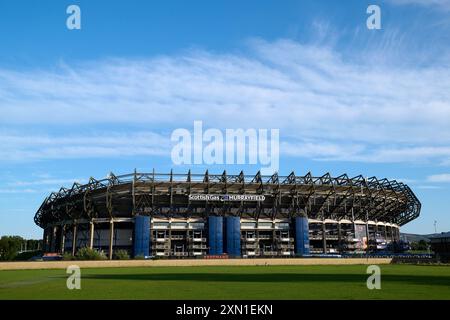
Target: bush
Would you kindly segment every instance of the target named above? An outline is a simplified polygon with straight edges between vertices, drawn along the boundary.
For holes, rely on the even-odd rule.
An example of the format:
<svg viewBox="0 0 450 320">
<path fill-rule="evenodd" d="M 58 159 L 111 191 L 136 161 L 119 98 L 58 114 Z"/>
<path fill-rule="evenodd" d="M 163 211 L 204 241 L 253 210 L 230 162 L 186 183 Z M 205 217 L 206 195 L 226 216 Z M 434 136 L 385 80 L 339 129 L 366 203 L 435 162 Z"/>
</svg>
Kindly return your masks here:
<svg viewBox="0 0 450 320">
<path fill-rule="evenodd" d="M 114 259 L 119 260 L 129 260 L 130 258 L 130 257 L 127 251 L 121 249 L 114 252 Z"/>
<path fill-rule="evenodd" d="M 90 247 L 86 247 L 78 250 L 76 254 L 76 259 L 81 260 L 106 260 L 107 258 L 104 252 L 102 251 L 98 251 L 94 249 L 88 248 Z"/>
<path fill-rule="evenodd" d="M 75 259 L 74 255 L 73 257 L 71 253 L 64 253 L 62 256 L 62 260 L 65 261 L 70 261 Z"/>
<path fill-rule="evenodd" d="M 144 260 L 145 259 L 144 255 L 137 255 L 133 258 L 136 260 Z"/>
</svg>

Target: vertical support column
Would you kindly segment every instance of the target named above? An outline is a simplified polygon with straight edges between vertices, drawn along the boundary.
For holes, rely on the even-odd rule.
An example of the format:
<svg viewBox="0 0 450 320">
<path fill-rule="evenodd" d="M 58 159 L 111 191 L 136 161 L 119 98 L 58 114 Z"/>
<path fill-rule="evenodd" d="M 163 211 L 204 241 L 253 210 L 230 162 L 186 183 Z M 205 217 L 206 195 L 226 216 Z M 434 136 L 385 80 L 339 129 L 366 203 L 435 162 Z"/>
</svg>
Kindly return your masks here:
<svg viewBox="0 0 450 320">
<path fill-rule="evenodd" d="M 73 226 L 72 243 L 72 256 L 75 256 L 76 247 L 77 235 L 77 226 L 76 221 Z"/>
<path fill-rule="evenodd" d="M 57 232 L 57 226 L 53 226 L 52 229 L 51 246 L 51 252 L 54 253 L 56 252 Z"/>
<path fill-rule="evenodd" d="M 60 235 L 62 228 L 62 226 L 60 225 L 56 227 L 55 228 L 55 253 L 59 253 L 60 251 L 60 243 L 61 245 L 60 238 L 61 240 Z"/>
<path fill-rule="evenodd" d="M 43 232 L 43 247 L 42 249 L 44 253 L 46 252 L 47 248 L 47 228 L 44 227 Z"/>
<path fill-rule="evenodd" d="M 295 244 L 296 254 L 301 256 L 310 254 L 309 237 L 309 230 L 308 219 L 305 215 L 300 217 L 296 217 L 295 220 Z"/>
<path fill-rule="evenodd" d="M 53 227 L 48 227 L 47 242 L 47 252 L 52 252 L 53 233 Z M 391 233 L 391 240 L 392 238 L 392 231 Z"/>
<path fill-rule="evenodd" d="M 228 216 L 226 219 L 226 246 L 228 255 L 238 257 L 241 255 L 240 229 L 240 217 Z"/>
<path fill-rule="evenodd" d="M 322 230 L 323 246 L 323 253 L 325 254 L 327 253 L 327 249 L 326 234 L 326 225 L 324 220 L 322 220 Z"/>
<path fill-rule="evenodd" d="M 354 213 L 353 206 L 351 209 L 352 220 L 353 228 L 353 233 L 352 238 L 356 238 L 356 227 Z"/>
<path fill-rule="evenodd" d="M 64 254 L 65 250 L 65 236 L 66 226 L 64 223 L 61 227 L 61 232 L 60 245 L 61 249 L 60 247 L 61 254 Z"/>
<path fill-rule="evenodd" d="M 90 221 L 90 225 L 89 242 L 89 248 L 92 249 L 93 249 L 94 239 L 94 228 L 95 228 L 93 220 Z"/>
<path fill-rule="evenodd" d="M 114 222 L 111 218 L 110 223 L 110 233 L 109 250 L 109 259 L 112 260 L 113 254 L 113 250 L 114 232 Z"/>
<path fill-rule="evenodd" d="M 49 252 L 50 248 L 50 238 L 51 234 L 49 228 L 47 227 L 45 231 L 45 252 Z"/>
<path fill-rule="evenodd" d="M 189 227 L 186 231 L 185 236 L 186 242 L 185 240 L 186 245 L 185 252 L 186 252 L 188 256 L 193 256 L 193 250 L 191 246 L 190 247 L 190 243 L 192 239 L 192 238 L 190 234 Z"/>
<path fill-rule="evenodd" d="M 173 230 L 169 229 L 168 232 L 168 239 L 169 239 L 168 241 L 169 255 L 173 255 L 175 253 L 173 252 L 172 251 L 172 233 L 171 231 Z"/>
<path fill-rule="evenodd" d="M 223 254 L 223 217 L 219 216 L 209 216 L 208 219 L 209 242 L 209 255 L 219 255 Z"/>
<path fill-rule="evenodd" d="M 342 247 L 341 230 L 341 223 L 342 222 L 338 221 L 338 249 L 340 254 L 342 251 Z"/>
<path fill-rule="evenodd" d="M 51 227 L 47 227 L 46 238 L 46 252 L 50 252 L 51 250 Z"/>
<path fill-rule="evenodd" d="M 367 245 L 366 250 L 367 255 L 369 254 L 370 250 L 370 246 L 369 241 L 370 243 L 369 230 L 368 218 L 368 214 L 366 211 L 366 247 Z"/>
<path fill-rule="evenodd" d="M 134 256 L 150 256 L 150 216 L 135 216 L 134 235 Z"/>
</svg>

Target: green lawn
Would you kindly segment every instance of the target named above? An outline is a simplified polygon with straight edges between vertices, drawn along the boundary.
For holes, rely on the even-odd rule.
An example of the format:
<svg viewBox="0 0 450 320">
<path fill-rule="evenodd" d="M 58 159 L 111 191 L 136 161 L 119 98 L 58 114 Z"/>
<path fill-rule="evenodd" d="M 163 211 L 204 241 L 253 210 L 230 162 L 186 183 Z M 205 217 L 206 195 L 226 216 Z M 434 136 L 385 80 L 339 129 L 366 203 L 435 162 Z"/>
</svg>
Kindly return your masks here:
<svg viewBox="0 0 450 320">
<path fill-rule="evenodd" d="M 386 265 L 381 266 L 381 290 L 368 290 L 366 286 L 367 275 L 365 266 L 272 266 L 200 267 L 163 267 L 82 269 L 81 290 L 67 290 L 66 285 L 67 276 L 64 270 L 0 271 L 0 299 L 450 299 L 450 266 L 440 266 Z"/>
</svg>

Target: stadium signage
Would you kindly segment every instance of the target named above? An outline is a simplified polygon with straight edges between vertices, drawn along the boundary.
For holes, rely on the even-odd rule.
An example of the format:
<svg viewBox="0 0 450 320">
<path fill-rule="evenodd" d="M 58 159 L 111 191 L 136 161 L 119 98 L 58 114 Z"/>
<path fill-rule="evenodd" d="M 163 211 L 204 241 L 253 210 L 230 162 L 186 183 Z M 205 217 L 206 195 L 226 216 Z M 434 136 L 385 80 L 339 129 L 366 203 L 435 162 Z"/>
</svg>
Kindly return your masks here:
<svg viewBox="0 0 450 320">
<path fill-rule="evenodd" d="M 266 200 L 264 195 L 251 195 L 241 194 L 231 195 L 227 194 L 223 195 L 211 194 L 190 194 L 189 197 L 189 201 L 218 201 L 222 202 L 231 201 L 247 201 L 258 202 Z"/>
</svg>

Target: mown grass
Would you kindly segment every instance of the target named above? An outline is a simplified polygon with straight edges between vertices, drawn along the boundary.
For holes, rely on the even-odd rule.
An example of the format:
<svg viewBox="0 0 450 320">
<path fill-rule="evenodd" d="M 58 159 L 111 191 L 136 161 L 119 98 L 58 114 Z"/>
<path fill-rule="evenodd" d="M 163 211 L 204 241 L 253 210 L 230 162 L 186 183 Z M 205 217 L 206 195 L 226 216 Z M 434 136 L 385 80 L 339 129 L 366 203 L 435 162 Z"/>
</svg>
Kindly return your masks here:
<svg viewBox="0 0 450 320">
<path fill-rule="evenodd" d="M 117 268 L 82 269 L 81 290 L 68 290 L 66 286 L 67 275 L 64 270 L 36 270 L 0 271 L 0 299 L 236 299 L 240 300 L 245 299 L 450 299 L 450 266 L 381 265 L 381 290 L 368 290 L 366 284 L 367 277 L 366 266 L 358 265 L 342 266 L 251 266 L 181 267 Z"/>
</svg>

